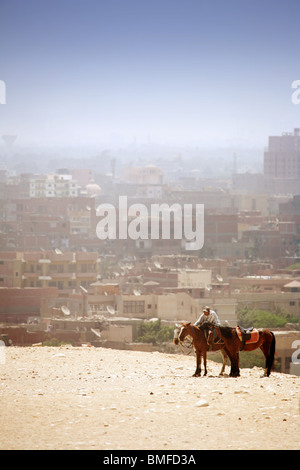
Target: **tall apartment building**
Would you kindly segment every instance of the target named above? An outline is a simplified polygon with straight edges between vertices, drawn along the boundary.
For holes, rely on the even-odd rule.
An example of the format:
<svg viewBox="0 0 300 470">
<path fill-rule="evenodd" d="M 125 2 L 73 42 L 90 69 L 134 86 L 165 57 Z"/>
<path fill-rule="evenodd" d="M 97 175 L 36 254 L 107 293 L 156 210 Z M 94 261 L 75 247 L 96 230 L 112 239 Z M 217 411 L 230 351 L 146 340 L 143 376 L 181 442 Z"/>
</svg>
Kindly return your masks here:
<svg viewBox="0 0 300 470">
<path fill-rule="evenodd" d="M 295 128 L 293 133 L 283 133 L 282 136 L 270 136 L 268 148 L 264 153 L 264 173 L 267 189 L 277 192 L 286 192 L 294 194 L 299 193 L 300 179 L 300 128 Z"/>
<path fill-rule="evenodd" d="M 99 246 L 99 239 L 96 238 L 96 227 L 97 221 L 95 203 L 95 198 L 79 196 L 77 197 L 33 197 L 25 199 L 12 199 L 4 201 L 4 213 L 0 219 L 0 232 L 2 232 L 2 237 L 0 237 L 0 250 L 33 251 L 37 251 L 42 247 L 47 250 L 58 248 L 65 250 L 69 250 L 77 251 L 87 244 L 87 241 L 95 239 Z"/>
<path fill-rule="evenodd" d="M 79 193 L 79 189 L 78 185 L 76 181 L 72 179 L 72 175 L 67 174 L 50 175 L 40 175 L 35 177 L 30 180 L 30 184 L 29 197 L 77 197 Z"/>
<path fill-rule="evenodd" d="M 80 286 L 87 288 L 93 283 L 98 280 L 98 254 L 94 252 L 62 252 L 58 250 L 52 251 L 28 252 L 0 252 L 0 287 L 39 288 L 44 288 L 55 287 L 60 291 L 71 292 L 80 288 Z"/>
</svg>

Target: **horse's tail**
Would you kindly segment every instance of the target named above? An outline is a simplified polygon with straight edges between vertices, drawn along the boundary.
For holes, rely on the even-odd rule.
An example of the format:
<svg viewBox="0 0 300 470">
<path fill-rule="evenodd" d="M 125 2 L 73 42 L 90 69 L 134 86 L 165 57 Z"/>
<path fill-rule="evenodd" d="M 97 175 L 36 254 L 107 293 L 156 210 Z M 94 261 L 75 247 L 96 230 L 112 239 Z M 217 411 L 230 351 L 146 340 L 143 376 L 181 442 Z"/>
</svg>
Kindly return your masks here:
<svg viewBox="0 0 300 470">
<path fill-rule="evenodd" d="M 275 354 L 275 349 L 276 343 L 275 336 L 273 332 L 269 332 L 272 334 L 272 340 L 271 344 L 266 361 L 267 376 L 269 376 L 274 362 Z"/>
</svg>

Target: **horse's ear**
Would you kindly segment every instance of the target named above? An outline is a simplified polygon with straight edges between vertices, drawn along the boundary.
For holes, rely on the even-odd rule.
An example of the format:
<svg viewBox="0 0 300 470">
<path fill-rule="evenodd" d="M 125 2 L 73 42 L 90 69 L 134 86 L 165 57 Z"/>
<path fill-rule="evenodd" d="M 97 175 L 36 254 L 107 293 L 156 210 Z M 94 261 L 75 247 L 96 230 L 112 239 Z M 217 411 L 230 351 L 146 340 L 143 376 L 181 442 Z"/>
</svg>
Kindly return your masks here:
<svg viewBox="0 0 300 470">
<path fill-rule="evenodd" d="M 187 322 L 186 325 L 187 326 L 191 325 L 191 322 Z"/>
</svg>

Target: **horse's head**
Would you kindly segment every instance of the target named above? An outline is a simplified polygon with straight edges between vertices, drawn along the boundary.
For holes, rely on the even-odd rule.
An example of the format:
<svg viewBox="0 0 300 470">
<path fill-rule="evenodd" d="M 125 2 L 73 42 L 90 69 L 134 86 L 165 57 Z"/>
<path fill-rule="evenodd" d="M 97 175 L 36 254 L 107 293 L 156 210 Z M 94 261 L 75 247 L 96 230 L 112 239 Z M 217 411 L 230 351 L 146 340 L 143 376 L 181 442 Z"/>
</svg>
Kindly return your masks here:
<svg viewBox="0 0 300 470">
<path fill-rule="evenodd" d="M 179 336 L 181 329 L 182 325 L 180 324 L 176 324 L 174 330 L 173 343 L 177 345 L 179 342 Z"/>
<path fill-rule="evenodd" d="M 176 324 L 174 331 L 174 336 L 173 341 L 176 346 L 179 342 L 183 342 L 187 335 L 188 336 L 191 332 L 191 322 L 183 322 L 180 324 Z"/>
</svg>

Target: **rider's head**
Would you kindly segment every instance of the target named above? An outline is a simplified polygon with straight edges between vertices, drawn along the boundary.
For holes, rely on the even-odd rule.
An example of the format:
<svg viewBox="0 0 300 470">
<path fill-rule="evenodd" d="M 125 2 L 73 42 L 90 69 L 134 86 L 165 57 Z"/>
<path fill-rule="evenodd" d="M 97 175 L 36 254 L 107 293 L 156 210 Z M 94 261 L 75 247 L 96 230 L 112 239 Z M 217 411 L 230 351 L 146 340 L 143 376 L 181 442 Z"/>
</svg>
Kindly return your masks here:
<svg viewBox="0 0 300 470">
<path fill-rule="evenodd" d="M 207 306 L 206 306 L 203 311 L 203 312 L 205 315 L 209 315 L 210 311 L 210 308 Z"/>
</svg>

